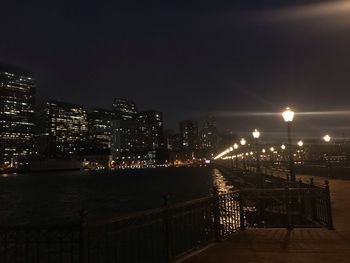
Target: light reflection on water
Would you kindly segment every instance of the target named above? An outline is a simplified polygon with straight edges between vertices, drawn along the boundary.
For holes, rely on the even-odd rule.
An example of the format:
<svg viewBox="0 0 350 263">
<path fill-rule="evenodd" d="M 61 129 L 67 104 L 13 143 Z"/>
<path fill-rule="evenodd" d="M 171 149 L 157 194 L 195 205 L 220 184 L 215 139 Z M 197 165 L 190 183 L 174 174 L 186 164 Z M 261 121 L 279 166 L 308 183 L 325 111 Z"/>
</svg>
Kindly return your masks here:
<svg viewBox="0 0 350 263">
<path fill-rule="evenodd" d="M 229 183 L 218 169 L 214 168 L 216 169 L 213 169 L 213 185 L 216 186 L 220 194 L 223 193 L 227 193 L 233 190 L 234 188 L 234 186 Z"/>
</svg>

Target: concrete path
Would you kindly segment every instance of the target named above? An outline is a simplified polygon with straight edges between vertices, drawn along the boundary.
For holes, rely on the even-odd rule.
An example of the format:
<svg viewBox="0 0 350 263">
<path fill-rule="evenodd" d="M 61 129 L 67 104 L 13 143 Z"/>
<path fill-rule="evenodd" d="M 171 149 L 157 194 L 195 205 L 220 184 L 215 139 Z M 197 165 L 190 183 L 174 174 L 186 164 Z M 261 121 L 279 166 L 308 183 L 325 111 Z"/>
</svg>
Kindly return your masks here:
<svg viewBox="0 0 350 263">
<path fill-rule="evenodd" d="M 331 231 L 326 229 L 295 229 L 291 232 L 284 229 L 254 229 L 241 231 L 226 240 L 216 244 L 201 252 L 182 260 L 182 262 L 191 263 L 207 263 L 216 262 L 220 263 L 233 262 L 257 262 L 262 263 L 293 262 L 350 262 L 350 181 L 336 180 L 330 180 L 330 184 L 333 215 L 335 230 Z M 325 178 L 320 178 L 314 177 L 315 183 L 323 183 Z M 297 176 L 305 180 L 309 180 L 309 176 Z"/>
</svg>

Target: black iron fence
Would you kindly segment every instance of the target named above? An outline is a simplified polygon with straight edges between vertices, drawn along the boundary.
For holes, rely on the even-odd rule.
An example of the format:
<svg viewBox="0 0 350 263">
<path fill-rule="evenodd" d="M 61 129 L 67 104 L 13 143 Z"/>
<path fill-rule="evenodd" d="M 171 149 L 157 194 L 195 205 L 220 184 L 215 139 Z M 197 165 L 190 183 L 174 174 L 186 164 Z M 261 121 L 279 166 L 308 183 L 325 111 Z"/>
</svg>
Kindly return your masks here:
<svg viewBox="0 0 350 263">
<path fill-rule="evenodd" d="M 189 252 L 225 238 L 238 231 L 251 227 L 285 227 L 289 229 L 296 227 L 314 227 L 325 226 L 332 228 L 332 220 L 328 184 L 325 188 L 313 187 L 266 189 L 253 189 L 220 194 L 216 190 L 212 196 L 191 201 L 172 205 L 165 203 L 163 207 L 103 222 L 87 223 L 82 213 L 80 224 L 74 225 L 43 227 L 0 227 L 0 262 L 77 262 L 81 263 L 90 262 L 169 262 Z"/>
</svg>

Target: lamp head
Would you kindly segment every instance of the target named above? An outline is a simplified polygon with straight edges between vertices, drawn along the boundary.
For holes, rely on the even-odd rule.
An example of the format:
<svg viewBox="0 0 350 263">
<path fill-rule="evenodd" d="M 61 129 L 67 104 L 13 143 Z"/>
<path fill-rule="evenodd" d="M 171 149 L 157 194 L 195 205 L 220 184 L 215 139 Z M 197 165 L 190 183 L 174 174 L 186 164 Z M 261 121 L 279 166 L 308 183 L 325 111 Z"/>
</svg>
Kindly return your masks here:
<svg viewBox="0 0 350 263">
<path fill-rule="evenodd" d="M 330 142 L 331 138 L 328 134 L 323 137 L 323 138 L 325 142 Z"/>
<path fill-rule="evenodd" d="M 260 133 L 256 128 L 252 133 L 253 137 L 256 139 L 258 139 L 260 137 Z"/>
<path fill-rule="evenodd" d="M 288 106 L 285 111 L 282 114 L 283 118 L 285 122 L 292 122 L 294 117 L 294 113 Z"/>
</svg>

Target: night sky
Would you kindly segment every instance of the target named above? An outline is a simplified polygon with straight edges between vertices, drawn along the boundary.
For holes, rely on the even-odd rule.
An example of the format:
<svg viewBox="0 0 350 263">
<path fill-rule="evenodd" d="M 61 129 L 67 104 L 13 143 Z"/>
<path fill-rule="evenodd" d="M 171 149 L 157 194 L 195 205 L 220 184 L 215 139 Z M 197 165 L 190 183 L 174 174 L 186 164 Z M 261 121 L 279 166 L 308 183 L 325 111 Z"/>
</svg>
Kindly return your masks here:
<svg viewBox="0 0 350 263">
<path fill-rule="evenodd" d="M 134 100 L 141 109 L 155 109 L 163 111 L 167 127 L 176 128 L 179 120 L 193 118 L 199 119 L 208 114 L 216 115 L 220 129 L 230 129 L 242 133 L 257 127 L 270 136 L 285 130 L 281 117 L 268 113 L 279 112 L 287 105 L 304 114 L 297 115 L 294 130 L 297 136 L 323 136 L 326 132 L 336 136 L 349 136 L 350 132 L 350 51 L 350 1 L 252 0 L 210 1 L 174 1 L 170 0 L 156 1 L 29 1 L 4 1 L 1 5 L 0 28 L 0 62 L 21 66 L 33 71 L 37 80 L 37 97 L 39 101 L 54 99 L 91 106 L 110 108 L 114 97 L 126 97 Z M 255 112 L 266 113 L 259 116 Z"/>
</svg>

